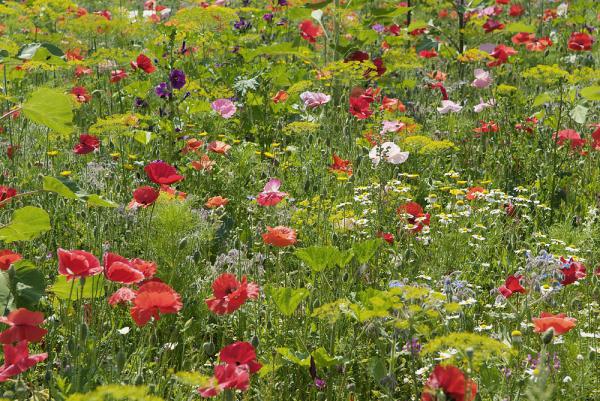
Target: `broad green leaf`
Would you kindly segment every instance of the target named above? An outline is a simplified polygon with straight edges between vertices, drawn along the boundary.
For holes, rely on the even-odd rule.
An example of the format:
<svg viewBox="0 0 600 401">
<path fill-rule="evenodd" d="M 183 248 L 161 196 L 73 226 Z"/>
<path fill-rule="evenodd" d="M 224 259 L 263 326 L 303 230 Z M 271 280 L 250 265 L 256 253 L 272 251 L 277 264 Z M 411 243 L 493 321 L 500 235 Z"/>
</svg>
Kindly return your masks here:
<svg viewBox="0 0 600 401">
<path fill-rule="evenodd" d="M 516 33 L 535 33 L 535 27 L 519 22 L 513 22 L 515 23 L 510 23 L 506 25 L 505 29 L 507 32 Z"/>
<path fill-rule="evenodd" d="M 16 308 L 25 307 L 30 309 L 44 296 L 45 292 L 46 283 L 44 275 L 32 262 L 25 260 L 20 260 L 14 264 L 16 285 L 16 293 L 14 297 L 16 301 Z"/>
<path fill-rule="evenodd" d="M 3 49 L 4 50 L 0 50 L 0 63 L 3 63 L 5 59 L 9 57 L 9 53 L 8 51 Z"/>
<path fill-rule="evenodd" d="M 310 366 L 310 355 L 306 353 L 294 352 L 288 348 L 280 347 L 275 349 L 277 353 L 281 355 L 284 359 L 290 362 L 297 364 L 301 366 L 306 366 L 306 367 Z"/>
<path fill-rule="evenodd" d="M 320 272 L 326 269 L 335 266 L 336 262 L 339 258 L 340 251 L 335 246 L 313 246 L 311 247 L 298 249 L 294 253 L 297 257 L 307 264 L 314 272 Z"/>
<path fill-rule="evenodd" d="M 175 379 L 180 382 L 186 385 L 202 387 L 208 385 L 210 381 L 210 377 L 201 374 L 196 372 L 181 371 L 174 374 Z"/>
<path fill-rule="evenodd" d="M 600 86 L 596 85 L 597 86 L 591 86 L 583 88 L 580 92 L 581 96 L 588 100 L 595 101 L 600 101 Z"/>
<path fill-rule="evenodd" d="M 424 21 L 418 20 L 414 20 L 416 21 L 411 22 L 407 29 L 409 33 L 410 32 L 419 29 L 427 28 L 428 27 L 428 23 Z"/>
<path fill-rule="evenodd" d="M 91 194 L 83 197 L 86 198 L 88 206 L 93 207 L 107 207 L 114 208 L 118 207 L 118 204 L 112 201 L 103 198 L 96 194 Z"/>
<path fill-rule="evenodd" d="M 329 367 L 341 363 L 341 357 L 331 357 L 323 347 L 319 347 L 311 353 L 317 366 L 320 367 Z"/>
<path fill-rule="evenodd" d="M 297 289 L 281 287 L 282 288 L 272 287 L 267 287 L 267 295 L 272 299 L 275 304 L 282 313 L 287 316 L 291 316 L 296 310 L 302 301 L 309 296 L 309 291 L 304 288 Z"/>
<path fill-rule="evenodd" d="M 580 124 L 584 124 L 585 123 L 587 118 L 588 108 L 585 107 L 581 105 L 577 105 L 576 107 L 571 110 L 570 115 L 572 119 L 576 122 Z"/>
<path fill-rule="evenodd" d="M 24 60 L 34 60 L 37 53 L 41 51 L 45 51 L 45 53 L 55 57 L 64 57 L 64 53 L 61 49 L 54 45 L 50 43 L 32 43 L 22 47 L 17 54 L 17 58 Z"/>
<path fill-rule="evenodd" d="M 26 117 L 38 124 L 43 125 L 60 134 L 65 136 L 71 134 L 74 128 L 72 121 L 73 119 L 73 102 L 71 98 L 60 90 L 47 88 L 40 88 L 33 92 L 27 101 L 23 104 L 22 109 Z"/>
<path fill-rule="evenodd" d="M 375 381 L 379 383 L 385 376 L 387 371 L 385 362 L 383 358 L 379 357 L 374 357 L 370 359 L 368 364 L 369 368 L 369 372 Z"/>
<path fill-rule="evenodd" d="M 303 6 L 310 9 L 313 10 L 321 9 L 325 7 L 333 2 L 333 0 L 326 0 L 322 1 L 314 3 L 307 3 Z"/>
<path fill-rule="evenodd" d="M 148 131 L 136 130 L 133 135 L 133 138 L 138 142 L 144 145 L 147 145 L 155 136 L 152 132 Z"/>
<path fill-rule="evenodd" d="M 379 248 L 382 244 L 382 240 L 378 238 L 375 239 L 367 240 L 363 242 L 355 244 L 352 248 L 354 255 L 359 263 L 362 264 L 367 263 L 375 254 Z"/>
<path fill-rule="evenodd" d="M 78 197 L 72 188 L 74 187 L 74 183 L 64 178 L 56 178 L 48 176 L 43 176 L 43 190 L 53 192 L 58 194 L 68 199 L 78 199 Z"/>
<path fill-rule="evenodd" d="M 8 272 L 0 270 L 0 309 L 0 315 L 5 315 L 6 310 L 10 310 L 14 309 L 13 297 L 11 291 L 10 280 Z"/>
<path fill-rule="evenodd" d="M 548 103 L 553 102 L 554 98 L 550 93 L 546 92 L 539 95 L 534 99 L 533 106 L 535 107 Z"/>
<path fill-rule="evenodd" d="M 85 278 L 83 286 L 83 294 L 82 291 L 81 279 L 75 279 L 68 282 L 66 276 L 59 275 L 56 280 L 49 290 L 51 292 L 60 299 L 65 300 L 71 299 L 72 300 L 76 300 L 82 298 L 86 299 L 104 296 L 105 292 L 104 285 L 105 280 L 102 275 L 98 275 Z"/>
<path fill-rule="evenodd" d="M 305 59 L 309 58 L 314 54 L 311 50 L 305 47 L 294 47 L 292 43 L 287 42 L 260 47 L 255 49 L 245 49 L 240 51 L 240 53 L 248 62 L 259 55 L 280 56 L 294 56 Z"/>
<path fill-rule="evenodd" d="M 336 263 L 340 268 L 344 268 L 350 263 L 354 256 L 354 253 L 352 249 L 347 249 L 349 250 L 339 251 Z"/>
<path fill-rule="evenodd" d="M 50 230 L 50 221 L 48 213 L 43 209 L 31 206 L 27 206 L 20 209 L 16 210 L 10 223 L 0 229 L 0 239 L 8 243 L 16 241 L 29 241 Z"/>
</svg>

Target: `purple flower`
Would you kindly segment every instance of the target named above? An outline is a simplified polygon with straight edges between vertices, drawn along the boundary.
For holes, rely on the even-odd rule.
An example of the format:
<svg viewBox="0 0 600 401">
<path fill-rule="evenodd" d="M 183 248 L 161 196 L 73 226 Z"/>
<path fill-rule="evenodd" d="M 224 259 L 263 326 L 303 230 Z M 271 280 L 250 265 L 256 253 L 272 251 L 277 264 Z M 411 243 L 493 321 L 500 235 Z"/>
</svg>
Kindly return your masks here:
<svg viewBox="0 0 600 401">
<path fill-rule="evenodd" d="M 267 13 L 265 14 L 264 14 L 262 18 L 264 18 L 262 19 L 268 22 L 271 22 L 273 20 L 274 14 L 272 13 Z"/>
<path fill-rule="evenodd" d="M 277 23 L 278 26 L 282 26 L 287 24 L 287 22 L 288 22 L 286 18 L 281 18 Z"/>
<path fill-rule="evenodd" d="M 161 83 L 155 87 L 155 91 L 156 95 L 162 98 L 166 98 L 171 96 L 171 92 L 167 83 L 163 82 Z"/>
<path fill-rule="evenodd" d="M 376 24 L 372 26 L 372 29 L 378 33 L 382 33 L 386 30 L 385 29 L 384 25 L 380 24 Z"/>
<path fill-rule="evenodd" d="M 186 77 L 184 72 L 180 70 L 175 69 L 170 72 L 169 79 L 172 87 L 176 89 L 181 89 L 186 83 Z"/>
<path fill-rule="evenodd" d="M 281 6 L 286 6 L 288 5 L 288 1 L 286 0 L 278 0 L 278 5 Z"/>
<path fill-rule="evenodd" d="M 325 380 L 322 379 L 317 377 L 314 381 L 315 386 L 320 390 L 324 389 L 326 387 L 326 383 Z"/>
<path fill-rule="evenodd" d="M 250 28 L 251 27 L 251 23 L 243 18 L 241 16 L 240 19 L 234 23 L 234 28 L 241 31 L 244 31 Z"/>
<path fill-rule="evenodd" d="M 412 340 L 407 342 L 403 347 L 403 351 L 408 352 L 409 352 L 414 356 L 418 355 L 420 353 L 421 349 L 421 345 L 418 339 L 416 338 L 412 338 Z"/>
</svg>

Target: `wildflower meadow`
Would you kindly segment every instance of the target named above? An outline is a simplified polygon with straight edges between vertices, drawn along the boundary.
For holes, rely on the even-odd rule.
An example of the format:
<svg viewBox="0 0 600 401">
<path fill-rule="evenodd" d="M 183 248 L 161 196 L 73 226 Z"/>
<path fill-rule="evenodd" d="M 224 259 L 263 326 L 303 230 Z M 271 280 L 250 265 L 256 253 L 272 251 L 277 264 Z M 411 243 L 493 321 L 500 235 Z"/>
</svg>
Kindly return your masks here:
<svg viewBox="0 0 600 401">
<path fill-rule="evenodd" d="M 600 0 L 0 0 L 0 344 L 0 401 L 185 401 L 209 399 L 228 401 L 599 401 L 600 391 Z"/>
</svg>

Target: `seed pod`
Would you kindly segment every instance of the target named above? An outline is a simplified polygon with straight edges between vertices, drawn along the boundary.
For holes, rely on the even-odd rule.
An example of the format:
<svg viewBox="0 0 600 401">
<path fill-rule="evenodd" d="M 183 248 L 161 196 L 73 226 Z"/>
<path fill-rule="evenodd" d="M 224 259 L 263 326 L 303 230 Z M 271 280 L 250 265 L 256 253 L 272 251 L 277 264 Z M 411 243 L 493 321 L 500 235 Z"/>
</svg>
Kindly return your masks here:
<svg viewBox="0 0 600 401">
<path fill-rule="evenodd" d="M 551 328 L 544 332 L 542 336 L 542 340 L 544 344 L 549 344 L 551 343 L 554 336 L 554 330 Z"/>
<path fill-rule="evenodd" d="M 251 340 L 251 343 L 254 348 L 257 348 L 259 344 L 259 338 L 255 335 L 254 335 Z"/>
<path fill-rule="evenodd" d="M 205 354 L 209 356 L 214 356 L 216 352 L 216 348 L 214 344 L 211 342 L 205 342 L 202 347 Z"/>
</svg>

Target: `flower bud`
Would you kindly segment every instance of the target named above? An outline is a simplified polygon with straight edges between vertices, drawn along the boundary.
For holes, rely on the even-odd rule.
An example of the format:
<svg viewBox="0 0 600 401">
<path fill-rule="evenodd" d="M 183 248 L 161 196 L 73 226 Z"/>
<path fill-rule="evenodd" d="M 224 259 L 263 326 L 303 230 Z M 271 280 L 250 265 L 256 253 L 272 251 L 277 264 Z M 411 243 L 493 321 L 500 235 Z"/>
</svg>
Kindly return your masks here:
<svg viewBox="0 0 600 401">
<path fill-rule="evenodd" d="M 551 328 L 550 328 L 543 333 L 542 338 L 542 342 L 545 344 L 549 344 L 551 343 L 554 336 L 554 330 Z"/>
</svg>

